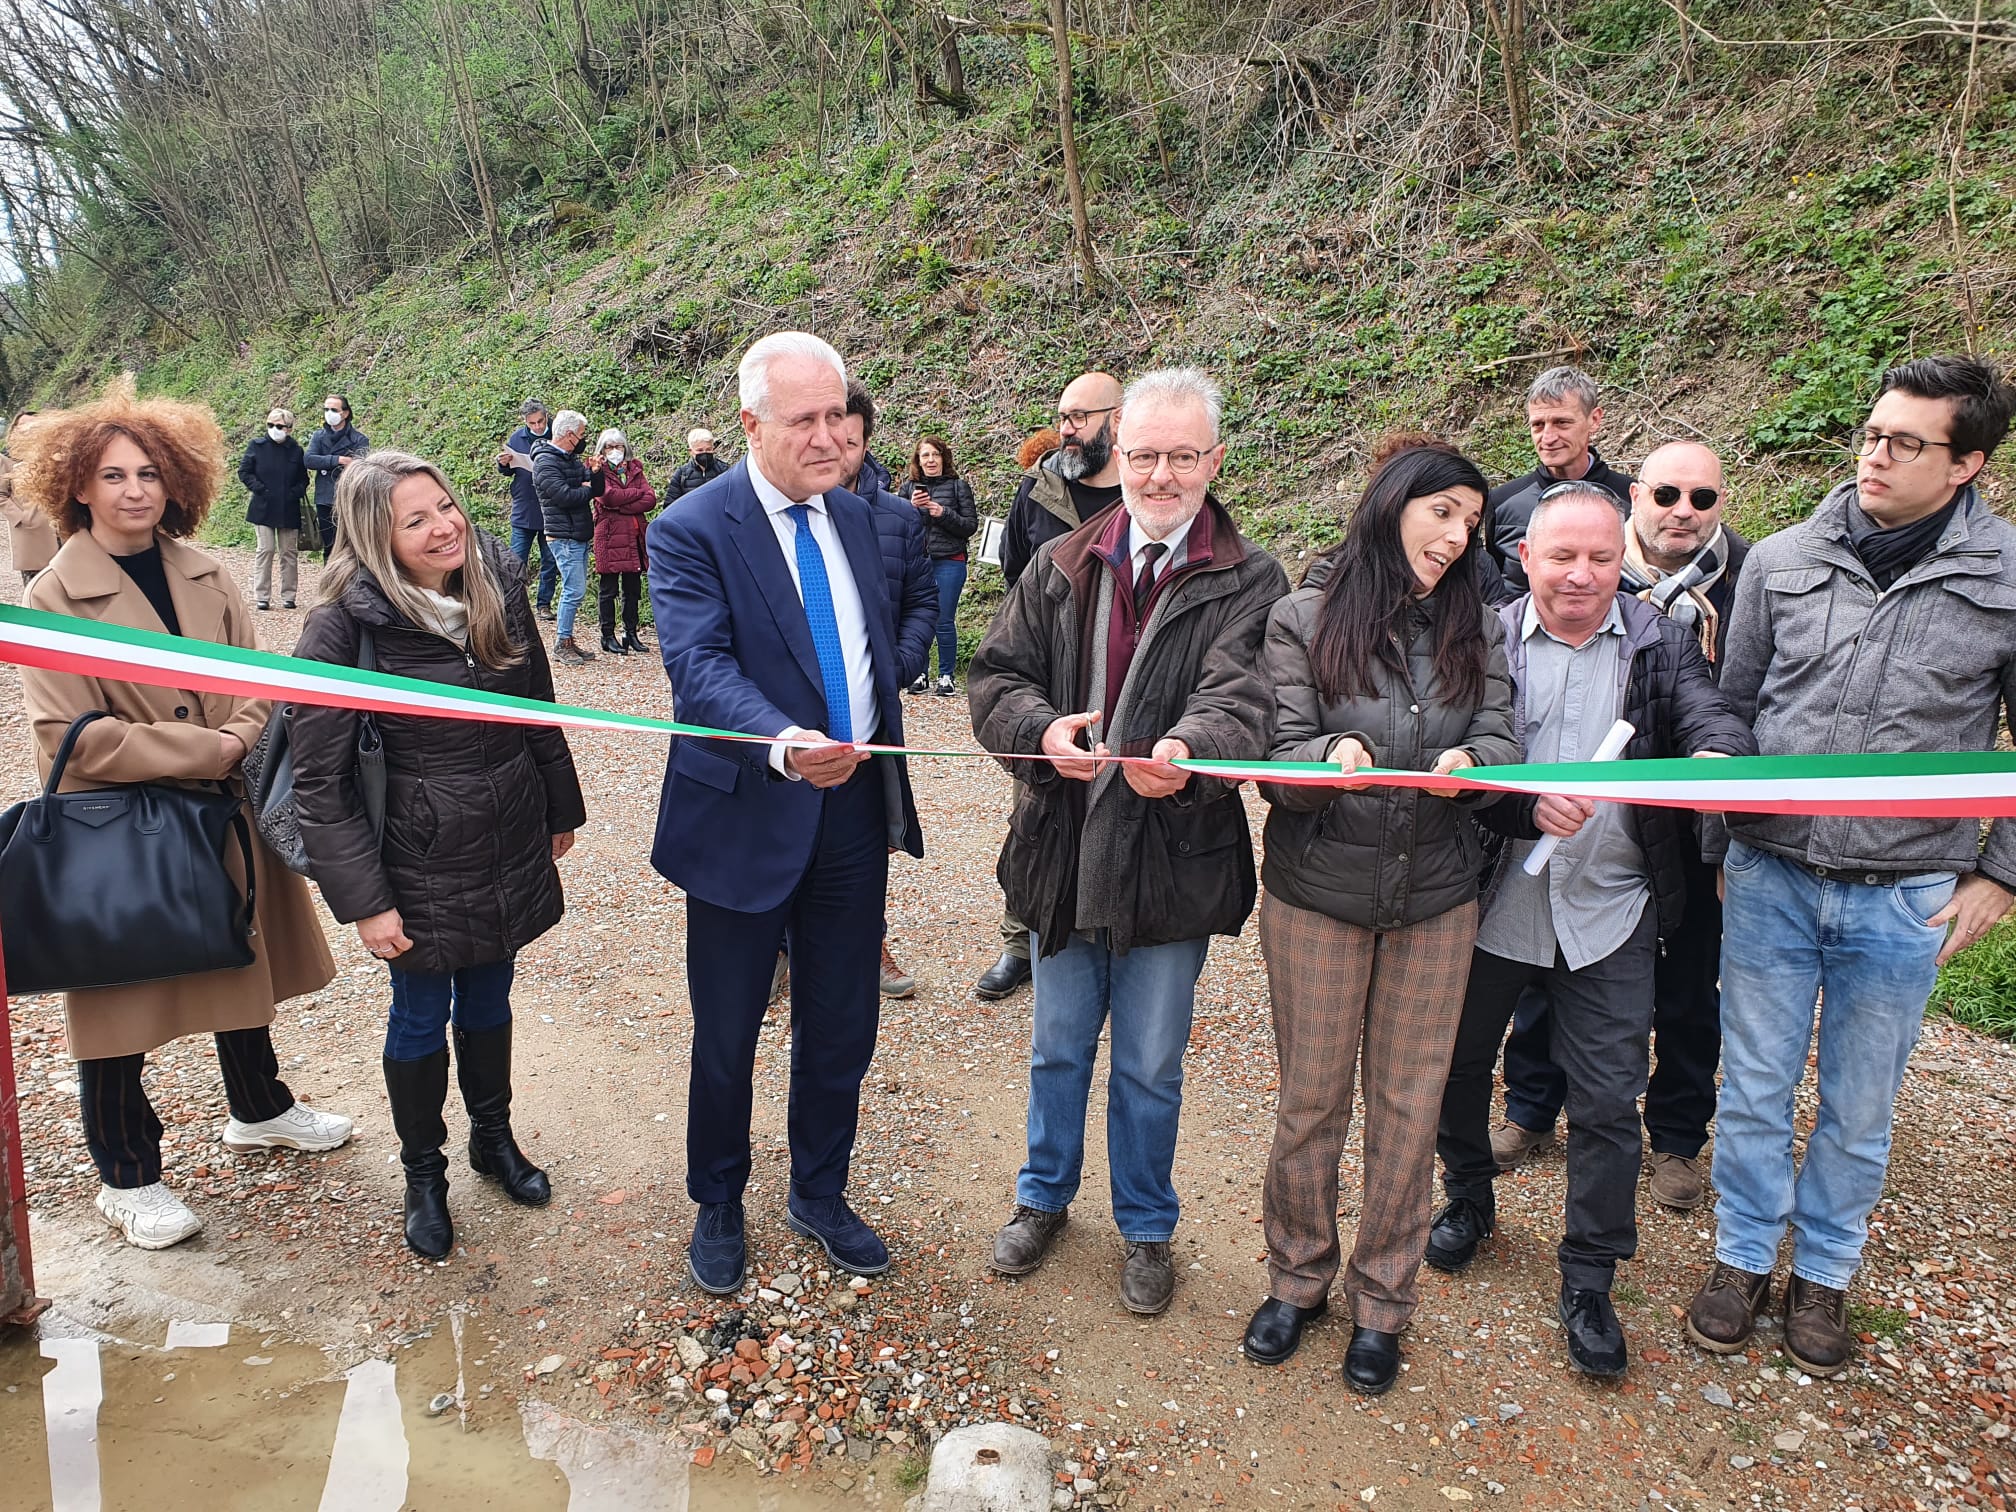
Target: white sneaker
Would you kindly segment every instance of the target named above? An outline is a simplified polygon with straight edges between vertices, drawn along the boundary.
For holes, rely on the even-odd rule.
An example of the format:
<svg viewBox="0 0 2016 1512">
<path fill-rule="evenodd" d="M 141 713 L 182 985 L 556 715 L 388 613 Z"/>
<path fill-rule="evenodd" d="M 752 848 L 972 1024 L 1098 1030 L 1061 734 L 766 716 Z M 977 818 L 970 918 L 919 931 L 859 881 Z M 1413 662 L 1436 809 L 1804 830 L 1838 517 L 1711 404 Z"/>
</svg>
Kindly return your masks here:
<svg viewBox="0 0 2016 1512">
<path fill-rule="evenodd" d="M 257 1123 L 242 1123 L 234 1118 L 228 1119 L 222 1133 L 222 1141 L 226 1148 L 238 1154 L 265 1148 L 284 1148 L 312 1152 L 332 1150 L 348 1142 L 353 1130 L 353 1120 L 346 1116 L 314 1109 L 297 1102 L 278 1117 Z"/>
<path fill-rule="evenodd" d="M 107 1221 L 120 1230 L 127 1243 L 144 1250 L 162 1250 L 188 1239 L 202 1230 L 202 1220 L 164 1185 L 158 1182 L 141 1188 L 119 1189 L 102 1186 L 95 1204 Z"/>
</svg>

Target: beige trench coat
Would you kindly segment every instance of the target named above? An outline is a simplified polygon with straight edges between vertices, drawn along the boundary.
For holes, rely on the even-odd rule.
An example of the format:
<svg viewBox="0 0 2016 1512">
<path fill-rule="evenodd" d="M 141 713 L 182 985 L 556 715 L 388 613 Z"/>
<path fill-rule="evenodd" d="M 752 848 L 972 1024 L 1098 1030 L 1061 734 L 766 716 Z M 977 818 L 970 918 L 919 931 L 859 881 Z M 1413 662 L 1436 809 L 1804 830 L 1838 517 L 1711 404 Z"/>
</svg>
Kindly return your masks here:
<svg viewBox="0 0 2016 1512">
<path fill-rule="evenodd" d="M 255 839 L 257 878 L 255 961 L 246 967 L 66 995 L 69 1052 L 77 1061 L 143 1053 L 180 1036 L 269 1025 L 277 1002 L 315 991 L 334 979 L 334 964 L 305 880 L 286 869 Z M 263 730 L 270 703 L 23 667 L 24 698 L 44 779 L 67 727 L 83 711 L 102 708 L 114 717 L 91 724 L 80 735 L 65 773 L 65 791 L 136 782 L 221 779 L 235 775 L 224 763 L 217 731 L 229 730 L 250 746 Z M 123 627 L 159 631 L 165 628 L 139 588 L 88 532 L 72 534 L 27 593 L 30 607 Z M 255 639 L 246 603 L 219 562 L 191 545 L 163 537 L 158 541 L 181 633 L 188 639 L 254 647 Z M 242 862 L 235 844 L 226 853 L 234 877 L 242 884 Z"/>
<path fill-rule="evenodd" d="M 54 526 L 40 509 L 14 497 L 12 459 L 0 454 L 0 516 L 8 524 L 13 566 L 18 571 L 25 573 L 39 572 L 48 566 L 58 550 L 59 542 Z"/>
</svg>

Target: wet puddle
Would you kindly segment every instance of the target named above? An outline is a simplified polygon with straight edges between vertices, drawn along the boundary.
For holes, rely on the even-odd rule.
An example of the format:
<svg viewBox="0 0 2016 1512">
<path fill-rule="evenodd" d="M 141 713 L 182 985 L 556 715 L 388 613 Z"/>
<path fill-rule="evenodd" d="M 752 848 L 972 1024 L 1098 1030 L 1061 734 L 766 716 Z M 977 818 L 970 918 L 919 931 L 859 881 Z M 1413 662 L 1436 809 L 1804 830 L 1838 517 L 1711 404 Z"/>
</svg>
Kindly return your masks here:
<svg viewBox="0 0 2016 1512">
<path fill-rule="evenodd" d="M 901 1494 L 842 1497 L 828 1489 L 727 1471 L 694 1472 L 681 1442 L 666 1433 L 583 1422 L 525 1394 L 523 1366 L 456 1315 L 388 1360 L 370 1358 L 341 1369 L 324 1352 L 235 1324 L 186 1321 L 124 1327 L 115 1338 L 49 1315 L 35 1329 L 0 1329 L 0 1502 L 6 1512 L 504 1512 L 823 1512 L 837 1508 L 900 1504 Z"/>
</svg>

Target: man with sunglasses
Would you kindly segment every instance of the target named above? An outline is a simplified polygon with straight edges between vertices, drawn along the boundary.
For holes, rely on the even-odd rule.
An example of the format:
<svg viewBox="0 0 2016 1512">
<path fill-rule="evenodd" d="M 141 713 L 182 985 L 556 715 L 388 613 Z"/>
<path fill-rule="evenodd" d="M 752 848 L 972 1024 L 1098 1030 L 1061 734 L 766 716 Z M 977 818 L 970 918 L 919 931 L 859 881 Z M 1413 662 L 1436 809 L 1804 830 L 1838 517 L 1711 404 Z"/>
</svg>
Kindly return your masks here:
<svg viewBox="0 0 2016 1512">
<path fill-rule="evenodd" d="M 1784 1352 L 1806 1373 L 1833 1376 L 1854 1358 L 1845 1294 L 1861 1261 L 1871 1212 L 1884 1190 L 1895 1098 L 1940 964 L 1982 938 L 2016 897 L 2016 823 L 1950 819 L 1734 814 L 1708 826 L 1708 857 L 1723 864 L 1725 927 L 1721 964 L 1723 1056 L 1713 1175 L 1719 1192 L 1715 1262 L 1686 1317 L 1690 1337 L 1716 1354 L 1743 1351 L 1769 1298 L 1776 1257 L 1789 1225 L 1793 1260 L 1782 1303 Z M 1738 585 L 1721 685 L 1769 755 L 1992 751 L 2002 714 L 2016 707 L 2016 528 L 1988 508 L 1976 480 L 2010 426 L 2016 391 L 1994 366 L 1970 355 L 1920 358 L 1888 370 L 1859 442 L 1856 478 L 1835 488 L 1808 519 L 1757 544 Z M 1818 1113 L 1795 1176 L 1795 1102 L 1818 1017 Z"/>
<path fill-rule="evenodd" d="M 1057 423 L 1061 443 L 1026 470 L 1008 514 L 1002 546 L 1002 568 L 1011 590 L 1042 544 L 1067 534 L 1121 500 L 1120 463 L 1112 445 L 1120 417 L 1121 386 L 1113 375 L 1093 370 L 1074 378 L 1058 398 Z M 1005 999 L 1030 979 L 1029 930 L 1006 908 L 1000 922 L 1002 954 L 974 985 L 975 995 L 984 1000 Z"/>
<path fill-rule="evenodd" d="M 1063 1226 L 1082 1174 L 1088 1100 L 1103 1028 L 1111 1027 L 1106 1143 L 1114 1219 L 1127 1249 L 1118 1292 L 1133 1314 L 1161 1314 L 1174 1296 L 1170 1243 L 1179 1214 L 1173 1167 L 1195 990 L 1212 935 L 1239 933 L 1258 893 L 1250 835 L 1237 784 L 1194 775 L 1173 763 L 1188 757 L 1227 759 L 1265 749 L 1273 699 L 1256 666 L 1270 607 L 1288 588 L 1282 566 L 1246 538 L 1210 489 L 1224 458 L 1219 388 L 1195 368 L 1145 374 L 1127 389 L 1119 434 L 1123 507 L 1100 513 L 1047 548 L 1011 590 L 968 672 L 974 733 L 986 749 L 1027 758 L 1006 760 L 1017 796 L 998 870 L 1011 909 L 1030 925 L 1035 962 L 1027 1157 L 1016 1182 L 1014 1213 L 995 1239 L 990 1264 L 1004 1276 L 1033 1273 Z M 1105 756 L 1147 758 L 1121 766 Z"/>
<path fill-rule="evenodd" d="M 1715 1076 L 1720 1052 L 1718 969 L 1722 925 L 1716 869 L 1700 860 L 1697 848 L 1681 860 L 1684 907 L 1678 927 L 1665 936 L 1654 968 L 1653 1070 L 1643 1098 L 1651 1196 L 1664 1207 L 1680 1211 L 1696 1209 L 1707 1197 L 1701 1158 L 1716 1100 Z M 1630 489 L 1632 510 L 1624 537 L 1621 588 L 1692 631 L 1712 671 L 1720 665 L 1727 638 L 1731 602 L 1748 544 L 1722 521 L 1725 490 L 1722 463 L 1714 451 L 1698 442 L 1680 441 L 1653 450 Z M 1566 1095 L 1566 1077 L 1551 1055 L 1552 1022 L 1543 996 L 1534 993 L 1522 1006 L 1505 1049 L 1506 1118 L 1493 1132 L 1494 1146 L 1510 1145 L 1514 1165 L 1529 1149 L 1552 1138 Z"/>
</svg>

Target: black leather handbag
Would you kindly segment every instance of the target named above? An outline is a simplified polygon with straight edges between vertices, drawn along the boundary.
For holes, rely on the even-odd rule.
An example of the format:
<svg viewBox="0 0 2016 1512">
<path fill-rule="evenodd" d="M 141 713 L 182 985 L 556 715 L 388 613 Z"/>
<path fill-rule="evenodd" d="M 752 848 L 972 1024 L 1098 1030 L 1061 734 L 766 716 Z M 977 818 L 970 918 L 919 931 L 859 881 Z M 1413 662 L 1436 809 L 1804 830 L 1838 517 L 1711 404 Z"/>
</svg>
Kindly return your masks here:
<svg viewBox="0 0 2016 1512">
<path fill-rule="evenodd" d="M 103 988 L 251 965 L 255 904 L 253 843 L 242 802 L 232 793 L 142 783 L 70 793 L 58 792 L 73 747 L 86 725 L 108 714 L 95 710 L 80 715 L 69 727 L 56 753 L 42 795 L 0 812 L 0 930 L 8 991 L 21 994 Z M 243 895 L 225 867 L 227 847 L 234 836 L 245 863 Z"/>
<path fill-rule="evenodd" d="M 291 734 L 294 704 L 276 705 L 263 731 L 246 756 L 241 768 L 259 835 L 288 869 L 304 876 L 313 876 L 299 824 Z M 382 844 L 387 782 L 382 736 L 373 713 L 359 712 L 353 773 L 374 839 Z M 358 668 L 375 671 L 375 645 L 370 627 L 359 624 Z"/>
</svg>

